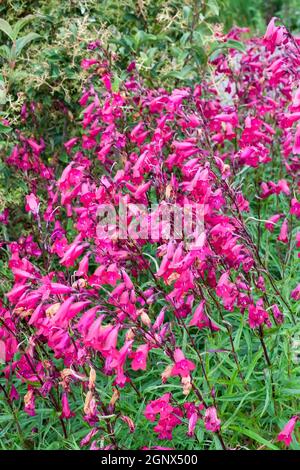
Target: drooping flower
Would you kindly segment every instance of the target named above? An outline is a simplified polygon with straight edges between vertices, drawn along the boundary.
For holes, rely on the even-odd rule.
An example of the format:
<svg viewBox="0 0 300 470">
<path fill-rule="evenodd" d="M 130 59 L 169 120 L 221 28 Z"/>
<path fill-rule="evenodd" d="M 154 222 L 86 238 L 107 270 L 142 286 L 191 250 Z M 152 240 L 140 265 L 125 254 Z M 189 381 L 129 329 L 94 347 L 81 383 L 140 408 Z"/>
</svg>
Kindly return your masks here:
<svg viewBox="0 0 300 470">
<path fill-rule="evenodd" d="M 162 414 L 159 419 L 157 424 L 154 428 L 154 431 L 158 434 L 158 438 L 161 439 L 172 440 L 172 432 L 174 428 L 182 422 L 181 418 L 183 414 L 183 412 L 178 408 L 172 408 L 172 411 L 170 413 Z"/>
<path fill-rule="evenodd" d="M 291 292 L 291 298 L 293 298 L 295 300 L 300 300 L 300 284 L 298 284 L 296 288 Z"/>
<path fill-rule="evenodd" d="M 284 36 L 284 29 L 281 27 L 275 25 L 277 18 L 273 17 L 268 24 L 266 32 L 264 36 L 264 41 L 268 49 L 272 52 L 274 52 L 276 46 L 280 45 L 282 43 Z"/>
<path fill-rule="evenodd" d="M 284 442 L 286 446 L 290 446 L 290 445 L 292 441 L 292 434 L 294 430 L 296 423 L 299 419 L 299 417 L 297 416 L 293 416 L 284 427 L 278 435 L 277 439 L 280 441 Z"/>
<path fill-rule="evenodd" d="M 288 223 L 287 219 L 285 219 L 281 227 L 279 237 L 278 235 L 278 240 L 284 243 L 288 243 Z"/>
<path fill-rule="evenodd" d="M 131 357 L 133 360 L 131 364 L 132 369 L 136 371 L 137 370 L 146 370 L 147 366 L 147 355 L 148 357 L 149 348 L 148 344 L 144 344 L 139 346 L 136 351 L 131 353 Z"/>
<path fill-rule="evenodd" d="M 62 396 L 62 409 L 61 418 L 69 419 L 75 416 L 75 413 L 72 412 L 69 405 L 68 396 L 66 392 L 64 392 Z"/>
<path fill-rule="evenodd" d="M 40 201 L 39 200 L 35 195 L 36 194 L 31 193 L 30 195 L 26 195 L 26 204 L 25 208 L 27 212 L 31 212 L 35 217 L 38 214 L 39 210 L 39 205 Z"/>
<path fill-rule="evenodd" d="M 191 414 L 190 419 L 189 417 L 188 430 L 187 434 L 190 438 L 191 437 L 194 435 L 195 431 L 196 423 L 197 425 L 198 416 L 197 412 L 195 412 Z"/>
<path fill-rule="evenodd" d="M 121 418 L 120 419 L 127 424 L 128 428 L 129 428 L 129 432 L 132 433 L 135 431 L 135 425 L 133 421 L 130 417 L 123 415 L 119 417 Z"/>
<path fill-rule="evenodd" d="M 248 309 L 249 314 L 248 318 L 249 322 L 249 326 L 252 328 L 257 328 L 265 323 L 267 326 L 271 326 L 271 322 L 270 321 L 268 312 L 263 308 L 263 302 L 261 298 L 256 304 L 257 305 L 251 304 Z"/>
<path fill-rule="evenodd" d="M 187 377 L 191 374 L 189 373 L 194 370 L 196 366 L 193 362 L 185 358 L 184 354 L 180 348 L 176 348 L 174 354 L 174 359 L 175 363 L 172 368 L 171 375 L 174 376 L 178 375 L 182 377 Z"/>
<path fill-rule="evenodd" d="M 272 311 L 275 318 L 278 324 L 279 322 L 279 324 L 283 323 L 284 319 L 284 315 L 283 314 L 279 308 L 275 303 L 272 307 Z"/>
<path fill-rule="evenodd" d="M 265 222 L 265 225 L 266 229 L 273 233 L 274 229 L 274 228 L 282 216 L 282 214 L 276 214 L 272 216 Z"/>
<path fill-rule="evenodd" d="M 290 213 L 298 218 L 300 218 L 300 202 L 295 198 L 294 197 L 291 201 L 291 206 Z"/>
<path fill-rule="evenodd" d="M 170 404 L 171 393 L 167 393 L 155 400 L 153 400 L 147 404 L 145 409 L 144 414 L 147 420 L 154 422 L 156 418 L 157 414 L 166 413 L 170 412 L 172 410 L 172 406 Z"/>
<path fill-rule="evenodd" d="M 8 208 L 4 209 L 4 211 L 0 212 L 0 224 L 3 223 L 1 224 L 7 225 L 8 223 L 9 210 L 7 209 Z"/>
<path fill-rule="evenodd" d="M 220 430 L 221 421 L 222 420 L 218 419 L 217 412 L 216 408 L 213 406 L 206 408 L 204 419 L 205 427 L 208 431 L 217 432 Z"/>
<path fill-rule="evenodd" d="M 194 313 L 192 318 L 189 323 L 189 326 L 196 326 L 201 329 L 207 327 L 211 329 L 213 331 L 218 331 L 219 327 L 213 323 L 205 313 L 204 309 L 205 303 L 205 301 L 202 301 L 196 309 Z"/>
<path fill-rule="evenodd" d="M 300 125 L 299 123 L 296 129 L 295 138 L 293 147 L 292 152 L 293 150 L 293 154 L 299 155 L 300 153 Z"/>
<path fill-rule="evenodd" d="M 34 393 L 33 389 L 29 389 L 25 396 L 24 397 L 24 411 L 30 416 L 35 416 L 35 400 Z"/>
</svg>

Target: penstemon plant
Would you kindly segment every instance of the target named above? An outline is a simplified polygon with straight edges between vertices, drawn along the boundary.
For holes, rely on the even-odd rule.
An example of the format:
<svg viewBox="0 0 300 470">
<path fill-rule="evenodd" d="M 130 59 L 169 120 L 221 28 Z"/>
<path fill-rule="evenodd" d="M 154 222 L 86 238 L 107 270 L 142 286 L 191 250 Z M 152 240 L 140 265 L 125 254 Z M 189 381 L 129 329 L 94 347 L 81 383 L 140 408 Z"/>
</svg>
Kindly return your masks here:
<svg viewBox="0 0 300 470">
<path fill-rule="evenodd" d="M 2 45 L 0 48 L 0 56 L 8 61 L 10 67 L 12 70 L 15 66 L 17 60 L 20 55 L 25 47 L 27 46 L 33 41 L 40 38 L 39 33 L 31 32 L 23 36 L 19 36 L 21 31 L 27 24 L 31 22 L 36 18 L 35 15 L 27 15 L 27 16 L 17 21 L 13 27 L 4 19 L 0 17 L 0 29 L 6 36 L 9 40 L 11 44 L 10 46 L 6 45 Z"/>
<path fill-rule="evenodd" d="M 44 409 L 53 410 L 52 424 L 65 442 L 75 435 L 79 445 L 93 449 L 166 448 L 220 449 L 300 447 L 293 434 L 300 416 L 294 394 L 288 392 L 300 371 L 292 356 L 291 338 L 297 333 L 297 302 L 300 298 L 300 289 L 294 264 L 300 243 L 297 227 L 300 216 L 299 182 L 300 126 L 300 41 L 272 18 L 264 37 L 242 40 L 244 29 L 235 28 L 220 38 L 220 44 L 210 59 L 209 72 L 199 85 L 169 90 L 145 86 L 133 61 L 128 66 L 125 79 L 114 80 L 114 57 L 97 42 L 89 44 L 90 55 L 80 63 L 88 78 L 80 100 L 82 122 L 77 132 L 64 145 L 69 161 L 62 172 L 42 159 L 47 142 L 18 133 L 18 140 L 5 163 L 23 173 L 30 189 L 25 202 L 29 231 L 16 241 L 2 241 L 10 254 L 9 264 L 14 284 L 2 299 L 0 323 L 1 388 L 22 443 L 26 442 L 28 427 L 23 428 L 18 416 L 21 400 L 32 429 L 37 429 Z M 2 224 L 9 224 L 9 212 L 1 215 Z"/>
</svg>

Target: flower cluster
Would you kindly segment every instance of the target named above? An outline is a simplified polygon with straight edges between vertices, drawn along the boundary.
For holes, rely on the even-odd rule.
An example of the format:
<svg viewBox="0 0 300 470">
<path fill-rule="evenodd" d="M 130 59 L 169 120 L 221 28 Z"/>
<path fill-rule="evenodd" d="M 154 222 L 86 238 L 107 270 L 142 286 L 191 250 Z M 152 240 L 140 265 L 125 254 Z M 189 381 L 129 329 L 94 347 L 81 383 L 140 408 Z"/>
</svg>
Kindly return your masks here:
<svg viewBox="0 0 300 470">
<path fill-rule="evenodd" d="M 91 428 L 80 444 L 94 448 L 118 448 L 116 422 L 126 425 L 131 433 L 136 431 L 135 415 L 129 416 L 125 404 L 132 392 L 145 398 L 144 418 L 151 423 L 157 421 L 153 430 L 158 439 L 172 440 L 173 434 L 183 428 L 190 439 L 198 439 L 198 431 L 213 433 L 222 447 L 226 449 L 226 434 L 222 429 L 223 418 L 219 400 L 223 388 L 214 385 L 205 355 L 212 354 L 216 369 L 226 373 L 218 361 L 225 353 L 230 359 L 225 365 L 237 371 L 241 385 L 247 387 L 236 348 L 235 334 L 242 324 L 255 348 L 261 348 L 263 367 L 272 367 L 265 341 L 265 331 L 295 321 L 292 302 L 300 299 L 300 286 L 292 285 L 289 299 L 277 287 L 273 272 L 266 265 L 260 241 L 264 227 L 279 251 L 288 250 L 284 262 L 288 263 L 292 250 L 299 248 L 299 235 L 293 229 L 300 216 L 299 180 L 300 128 L 300 42 L 272 20 L 263 39 L 247 39 L 245 54 L 231 48 L 227 54 L 220 53 L 211 63 L 212 75 L 195 86 L 168 90 L 147 88 L 139 76 L 134 63 L 130 64 L 124 81 L 114 81 L 113 69 L 98 44 L 89 48 L 94 57 L 83 60 L 82 67 L 89 75 L 80 102 L 82 109 L 82 128 L 64 144 L 69 161 L 61 173 L 42 160 L 42 153 L 46 144 L 21 135 L 6 162 L 25 173 L 30 189 L 24 205 L 35 230 L 8 244 L 10 251 L 9 267 L 15 281 L 0 307 L 0 355 L 10 400 L 19 400 L 18 384 L 23 391 L 24 411 L 34 417 L 36 404 L 43 399 L 59 413 L 59 421 L 66 437 L 66 420 L 73 420 L 79 405 L 85 424 Z M 151 205 L 171 207 L 202 207 L 203 231 L 193 228 L 186 238 L 193 236 L 197 243 L 189 246 L 183 236 L 174 230 L 175 221 L 158 223 L 158 231 L 120 239 L 117 228 L 98 235 L 99 207 L 110 205 L 115 208 L 122 204 L 127 208 L 125 216 L 128 227 L 149 226 L 158 212 L 150 212 Z M 150 370 L 169 391 L 161 395 L 154 387 L 155 399 L 142 391 Z M 206 351 L 205 340 L 223 337 L 221 349 Z M 290 431 L 297 421 L 296 417 L 278 437 L 290 445 Z M 242 31 L 235 29 L 220 40 L 238 39 Z M 241 175 L 250 171 L 252 181 L 244 184 Z M 287 209 L 285 213 L 278 212 L 279 197 Z M 261 208 L 264 203 L 268 218 L 261 219 Z M 2 213 L 2 223 L 7 223 L 7 215 Z M 258 223 L 258 235 L 251 229 Z M 139 203 L 149 210 L 138 210 Z"/>
</svg>

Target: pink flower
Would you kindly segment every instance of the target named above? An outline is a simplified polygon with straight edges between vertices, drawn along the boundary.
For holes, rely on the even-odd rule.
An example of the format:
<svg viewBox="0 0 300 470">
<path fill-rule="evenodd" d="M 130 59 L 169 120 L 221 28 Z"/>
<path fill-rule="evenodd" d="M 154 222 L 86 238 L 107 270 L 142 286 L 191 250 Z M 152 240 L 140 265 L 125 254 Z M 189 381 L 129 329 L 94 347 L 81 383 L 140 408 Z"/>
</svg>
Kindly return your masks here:
<svg viewBox="0 0 300 470">
<path fill-rule="evenodd" d="M 101 44 L 100 40 L 95 40 L 97 41 L 93 41 L 88 44 L 87 49 L 90 50 L 94 50 L 100 47 L 101 45 Z"/>
<path fill-rule="evenodd" d="M 64 147 L 65 147 L 67 152 L 69 153 L 73 146 L 78 142 L 79 138 L 75 137 L 73 138 L 72 138 L 68 141 L 64 143 Z"/>
<path fill-rule="evenodd" d="M 50 290 L 51 294 L 59 295 L 60 294 L 69 294 L 71 293 L 73 289 L 69 286 L 67 286 L 63 284 L 52 282 L 51 281 L 49 288 L 50 286 Z"/>
<path fill-rule="evenodd" d="M 136 371 L 137 370 L 146 370 L 147 366 L 147 359 L 149 348 L 150 347 L 146 344 L 139 346 L 135 352 L 131 353 L 131 357 L 133 360 L 131 364 L 132 369 Z"/>
<path fill-rule="evenodd" d="M 270 21 L 267 28 L 266 32 L 264 36 L 264 41 L 268 49 L 272 52 L 274 52 L 276 46 L 281 44 L 283 40 L 284 34 L 284 30 L 282 27 L 278 27 L 275 25 L 276 17 L 273 17 Z"/>
<path fill-rule="evenodd" d="M 145 405 L 145 418 L 153 423 L 156 439 L 171 439 L 175 428 L 179 425 L 178 436 L 195 436 L 199 419 L 207 431 L 218 432 L 222 424 L 213 405 L 208 408 L 194 388 L 192 377 L 197 381 L 199 372 L 210 372 L 212 382 L 218 377 L 218 369 L 206 369 L 216 354 L 227 356 L 230 345 L 223 330 L 212 336 L 219 328 L 213 320 L 221 319 L 223 310 L 232 327 L 233 337 L 239 340 L 244 328 L 255 351 L 260 347 L 259 329 L 282 323 L 283 314 L 268 276 L 274 274 L 283 248 L 276 239 L 296 249 L 288 261 L 300 254 L 300 234 L 287 212 L 300 219 L 299 174 L 300 137 L 299 38 L 294 39 L 273 17 L 263 38 L 246 39 L 244 54 L 231 48 L 227 54 L 218 53 L 210 62 L 210 74 L 204 74 L 200 85 L 174 88 L 149 87 L 132 63 L 119 80 L 114 74 L 116 55 L 100 50 L 82 61 L 82 67 L 88 71 L 81 100 L 82 123 L 74 116 L 74 132 L 62 148 L 69 161 L 65 166 L 56 151 L 51 159 L 51 145 L 47 142 L 47 155 L 42 156 L 46 143 L 34 135 L 40 120 L 34 118 L 42 109 L 39 103 L 26 103 L 21 110 L 22 129 L 17 129 L 13 136 L 16 141 L 3 164 L 26 176 L 30 191 L 26 198 L 26 211 L 32 213 L 31 224 L 22 228 L 22 217 L 14 238 L 13 223 L 20 218 L 13 205 L 8 228 L 6 211 L 0 214 L 1 246 L 10 256 L 7 266 L 12 285 L 0 307 L 0 360 L 3 364 L 3 384 L 7 385 L 12 400 L 18 395 L 12 384 L 22 391 L 27 384 L 25 411 L 33 417 L 36 400 L 39 407 L 52 406 L 51 394 L 61 397 L 61 419 L 69 420 L 74 414 L 70 408 L 70 392 L 84 397 L 83 410 L 78 410 L 78 424 L 83 411 L 83 419 L 91 428 L 80 444 L 110 450 L 123 444 L 108 431 L 103 444 L 102 428 L 118 419 L 118 425 L 133 433 L 138 411 L 126 405 L 132 385 L 147 394 L 155 385 L 147 371 L 151 351 L 151 367 L 164 388 L 171 380 L 179 386 L 173 398 L 169 392 Z M 99 208 L 109 206 L 116 208 L 118 228 L 109 223 L 110 233 L 100 236 Z M 276 245 L 271 259 L 264 264 L 264 243 L 257 244 L 258 233 L 252 222 L 275 235 L 261 232 L 261 241 Z M 234 28 L 229 34 L 217 34 L 220 41 L 239 40 L 244 29 Z M 290 442 L 295 415 L 278 437 L 286 443 Z M 208 354 L 202 371 L 196 358 L 207 339 Z M 94 385 L 112 384 L 111 396 L 100 396 Z M 268 348 L 278 343 L 282 354 L 284 350 L 274 331 L 268 340 Z M 300 302 L 300 285 L 294 285 L 290 298 Z M 67 117 L 68 108 L 58 100 L 57 110 Z M 263 386 L 264 377 L 257 363 L 257 376 Z M 220 95 L 215 85 L 221 80 L 225 88 Z M 101 45 L 96 40 L 87 47 L 92 51 Z M 239 411 L 246 416 L 249 408 L 245 402 Z M 199 392 L 209 399 L 200 379 Z M 226 362 L 230 373 L 235 369 L 234 361 Z M 212 383 L 211 400 L 216 396 L 216 384 Z M 286 274 L 296 276 L 288 262 Z M 242 361 L 243 374 L 247 375 L 247 361 Z M 192 208 L 192 220 L 188 221 L 187 208 Z M 125 214 L 120 214 L 121 204 L 126 206 Z M 242 359 L 243 348 L 236 348 Z M 197 225 L 199 215 L 204 227 Z M 43 205 L 37 198 L 43 193 Z M 256 211 L 260 199 L 262 211 Z M 164 368 L 164 358 L 170 363 Z"/>
<path fill-rule="evenodd" d="M 292 150 L 293 154 L 300 154 L 300 124 L 298 124 L 296 130 L 294 143 L 293 148 Z"/>
<path fill-rule="evenodd" d="M 13 400 L 19 400 L 20 396 L 15 386 L 13 385 L 12 385 L 10 393 L 10 399 Z"/>
<path fill-rule="evenodd" d="M 220 430 L 221 421 L 217 416 L 217 412 L 216 407 L 212 406 L 206 409 L 204 419 L 205 427 L 208 431 L 217 432 Z"/>
<path fill-rule="evenodd" d="M 123 415 L 119 417 L 121 418 L 120 419 L 127 424 L 128 428 L 129 428 L 129 432 L 132 433 L 135 431 L 135 425 L 132 419 L 127 416 Z"/>
<path fill-rule="evenodd" d="M 163 308 L 158 315 L 152 327 L 154 331 L 155 330 L 158 330 L 162 325 L 164 321 L 164 318 L 166 309 L 164 308 Z"/>
<path fill-rule="evenodd" d="M 31 213 L 35 216 L 38 214 L 39 210 L 39 200 L 32 192 L 30 195 L 26 195 L 26 204 L 25 208 L 27 212 L 33 212 Z"/>
<path fill-rule="evenodd" d="M 280 310 L 278 306 L 275 303 L 272 307 L 272 311 L 275 318 L 278 324 L 279 323 L 283 323 L 284 319 L 284 315 L 283 314 Z"/>
<path fill-rule="evenodd" d="M 166 413 L 170 412 L 171 409 L 172 411 L 172 407 L 170 404 L 171 393 L 166 393 L 158 399 L 152 401 L 148 404 L 147 405 L 145 409 L 144 414 L 147 420 L 154 422 L 157 414 Z"/>
<path fill-rule="evenodd" d="M 291 201 L 291 206 L 290 213 L 298 218 L 300 218 L 300 202 L 295 198 L 294 197 Z"/>
<path fill-rule="evenodd" d="M 178 408 L 172 408 L 171 412 L 167 414 L 162 414 L 157 424 L 154 428 L 154 431 L 158 434 L 158 438 L 161 439 L 172 440 L 172 432 L 174 428 L 182 422 L 181 417 L 183 415 L 182 411 Z"/>
<path fill-rule="evenodd" d="M 108 91 L 110 92 L 112 88 L 110 75 L 107 73 L 102 76 L 102 80 L 104 85 L 107 90 Z"/>
<path fill-rule="evenodd" d="M 41 153 L 41 152 L 44 148 L 44 144 L 43 143 L 39 144 L 33 139 L 29 139 L 31 138 L 27 139 L 27 142 L 30 146 L 34 153 L 38 154 L 37 155 Z"/>
<path fill-rule="evenodd" d="M 218 331 L 219 327 L 212 322 L 205 313 L 204 311 L 205 301 L 203 300 L 196 309 L 194 313 L 192 318 L 189 323 L 189 326 L 196 326 L 201 329 L 207 327 L 211 329 L 213 331 Z"/>
<path fill-rule="evenodd" d="M 2 212 L 0 212 L 0 224 L 3 223 L 1 224 L 7 225 L 8 223 L 9 210 L 7 208 Z"/>
<path fill-rule="evenodd" d="M 261 290 L 263 292 L 267 291 L 266 290 L 265 284 L 263 276 L 260 275 L 258 278 L 257 282 L 256 283 L 257 288 Z"/>
<path fill-rule="evenodd" d="M 80 445 L 82 447 L 89 444 L 91 440 L 99 431 L 100 430 L 96 428 L 92 428 L 92 430 L 81 440 Z"/>
<path fill-rule="evenodd" d="M 65 249 L 64 254 L 61 259 L 60 262 L 62 265 L 68 267 L 73 266 L 77 258 L 82 254 L 84 250 L 88 245 L 88 243 L 82 243 L 82 244 L 75 240 L 73 243 L 72 243 Z"/>
<path fill-rule="evenodd" d="M 191 374 L 189 373 L 194 370 L 196 366 L 193 362 L 185 358 L 185 357 L 181 349 L 177 348 L 176 347 L 174 354 L 174 358 L 175 364 L 172 369 L 171 371 L 171 375 L 174 376 L 178 375 L 182 377 L 187 377 Z"/>
<path fill-rule="evenodd" d="M 64 392 L 62 396 L 62 409 L 61 418 L 69 419 L 75 416 L 75 415 L 70 409 L 68 400 L 68 396 L 66 392 Z"/>
<path fill-rule="evenodd" d="M 251 328 L 256 328 L 264 324 L 268 325 L 266 326 L 271 326 L 271 325 L 268 313 L 264 310 L 263 306 L 263 302 L 260 298 L 256 305 L 252 304 L 251 304 L 248 309 L 249 313 L 248 321 L 249 319 L 249 324 Z"/>
<path fill-rule="evenodd" d="M 291 298 L 293 298 L 295 300 L 300 300 L 300 284 L 298 284 L 296 288 L 291 292 Z"/>
<path fill-rule="evenodd" d="M 284 243 L 288 243 L 288 223 L 287 219 L 285 219 L 282 225 L 279 236 L 278 235 L 278 240 Z"/>
<path fill-rule="evenodd" d="M 194 435 L 196 425 L 198 418 L 197 412 L 195 412 L 190 416 L 188 426 L 188 430 L 187 434 L 190 438 L 191 437 Z"/>
<path fill-rule="evenodd" d="M 229 277 L 230 272 L 226 271 L 228 272 L 223 273 L 220 278 L 217 285 L 216 292 L 218 296 L 222 298 L 225 308 L 229 310 L 229 311 L 232 310 L 235 301 L 238 295 L 238 292 L 234 283 L 230 282 Z"/>
<path fill-rule="evenodd" d="M 89 258 L 90 254 L 89 253 L 85 255 L 80 262 L 78 268 L 76 272 L 76 275 L 82 277 L 86 277 L 88 272 L 89 264 Z"/>
<path fill-rule="evenodd" d="M 81 68 L 86 69 L 90 68 L 93 65 L 98 63 L 98 60 L 94 59 L 86 59 L 86 58 L 82 60 L 81 64 Z"/>
<path fill-rule="evenodd" d="M 171 440 L 173 428 L 180 424 L 181 424 L 181 418 L 183 414 L 182 410 L 178 408 L 174 408 L 170 403 L 171 394 L 167 393 L 160 398 L 156 400 L 151 401 L 146 407 L 144 414 L 149 421 L 154 422 L 158 414 L 159 415 L 158 424 L 154 427 L 154 431 L 158 434 L 158 439 L 166 439 Z"/>
<path fill-rule="evenodd" d="M 5 363 L 6 361 L 6 345 L 4 341 L 0 340 L 0 363 Z"/>
<path fill-rule="evenodd" d="M 271 232 L 273 232 L 275 226 L 282 216 L 281 214 L 276 214 L 269 218 L 265 224 L 266 229 L 270 231 Z"/>
<path fill-rule="evenodd" d="M 284 427 L 280 433 L 278 435 L 278 441 L 280 441 L 284 442 L 286 446 L 290 446 L 290 445 L 292 441 L 292 434 L 294 430 L 297 420 L 298 422 L 299 417 L 297 416 L 293 416 Z"/>
</svg>

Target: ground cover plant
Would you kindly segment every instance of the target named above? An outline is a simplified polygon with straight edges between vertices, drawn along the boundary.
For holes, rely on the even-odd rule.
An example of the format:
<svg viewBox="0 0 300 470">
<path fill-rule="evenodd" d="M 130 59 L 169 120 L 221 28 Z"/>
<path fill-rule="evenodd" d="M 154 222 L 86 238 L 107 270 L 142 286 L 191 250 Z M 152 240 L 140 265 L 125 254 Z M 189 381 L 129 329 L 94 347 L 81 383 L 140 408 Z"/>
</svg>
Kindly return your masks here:
<svg viewBox="0 0 300 470">
<path fill-rule="evenodd" d="M 299 329 L 300 167 L 300 41 L 278 18 L 272 18 L 263 35 L 253 36 L 248 28 L 232 27 L 226 34 L 215 24 L 205 38 L 201 59 L 190 72 L 193 80 L 177 72 L 160 82 L 160 74 L 148 74 L 138 59 L 130 58 L 131 41 L 127 40 L 123 57 L 99 37 L 89 38 L 85 46 L 78 44 L 80 76 L 76 82 L 78 97 L 71 110 L 67 102 L 48 100 L 46 109 L 56 109 L 58 128 L 45 133 L 45 109 L 29 95 L 20 108 L 2 118 L 0 130 L 3 136 L 3 174 L 21 187 L 17 206 L 3 196 L 1 254 L 0 359 L 1 363 L 0 392 L 1 447 L 8 449 L 233 449 L 299 450 L 299 371 L 300 333 Z M 183 57 L 186 66 L 195 62 L 193 33 Z M 15 35 L 3 22 L 7 37 L 25 37 L 19 27 Z M 30 35 L 27 44 L 40 41 L 38 37 Z"/>
</svg>

